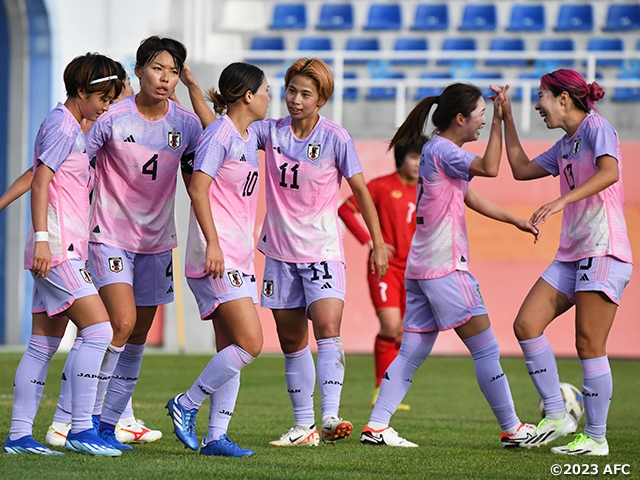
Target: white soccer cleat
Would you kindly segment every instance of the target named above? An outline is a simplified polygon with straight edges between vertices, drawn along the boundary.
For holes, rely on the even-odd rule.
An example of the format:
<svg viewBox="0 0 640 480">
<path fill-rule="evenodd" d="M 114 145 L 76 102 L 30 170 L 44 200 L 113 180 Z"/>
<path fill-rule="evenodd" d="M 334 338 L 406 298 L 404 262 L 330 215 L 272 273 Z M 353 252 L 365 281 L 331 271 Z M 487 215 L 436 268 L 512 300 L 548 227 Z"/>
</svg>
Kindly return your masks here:
<svg viewBox="0 0 640 480">
<path fill-rule="evenodd" d="M 515 433 L 509 434 L 501 431 L 501 441 L 502 447 L 507 448 L 511 448 L 518 447 L 525 441 L 533 437 L 537 429 L 536 425 L 528 424 L 521 423 Z"/>
<path fill-rule="evenodd" d="M 53 421 L 49 427 L 45 435 L 45 443 L 50 446 L 59 447 L 65 447 L 66 439 L 71 427 L 71 423 L 65 423 Z"/>
<path fill-rule="evenodd" d="M 162 438 L 162 432 L 158 430 L 152 430 L 146 427 L 144 422 L 142 420 L 131 417 L 130 418 L 122 419 L 117 423 L 115 430 L 116 439 L 122 443 L 149 443 L 154 442 Z"/>
<path fill-rule="evenodd" d="M 323 443 L 333 443 L 338 440 L 348 439 L 353 431 L 353 426 L 350 422 L 336 416 L 328 416 L 323 418 L 322 427 L 320 434 Z"/>
<path fill-rule="evenodd" d="M 565 413 L 562 419 L 556 420 L 545 418 L 541 420 L 531 438 L 525 440 L 520 443 L 520 447 L 530 448 L 545 445 L 557 439 L 576 432 L 578 425 L 576 420 L 569 413 Z"/>
<path fill-rule="evenodd" d="M 551 452 L 555 454 L 576 455 L 602 456 L 606 456 L 610 453 L 607 440 L 603 439 L 602 443 L 580 432 L 572 442 L 565 446 L 560 446 L 551 448 Z"/>
<path fill-rule="evenodd" d="M 319 435 L 315 425 L 310 428 L 306 428 L 300 425 L 296 425 L 278 439 L 269 443 L 270 446 L 284 447 L 289 446 L 319 446 Z"/>
<path fill-rule="evenodd" d="M 366 425 L 361 433 L 360 442 L 365 445 L 385 446 L 413 448 L 418 447 L 418 445 L 399 436 L 393 428 L 389 427 L 379 430 L 375 430 Z"/>
</svg>

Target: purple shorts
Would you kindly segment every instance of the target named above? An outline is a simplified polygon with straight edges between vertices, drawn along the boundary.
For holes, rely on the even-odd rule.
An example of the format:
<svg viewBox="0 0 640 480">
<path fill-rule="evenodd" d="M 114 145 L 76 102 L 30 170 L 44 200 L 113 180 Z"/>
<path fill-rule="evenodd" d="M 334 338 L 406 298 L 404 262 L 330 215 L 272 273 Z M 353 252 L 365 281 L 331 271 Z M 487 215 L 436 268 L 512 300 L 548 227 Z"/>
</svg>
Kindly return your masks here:
<svg viewBox="0 0 640 480">
<path fill-rule="evenodd" d="M 273 309 L 289 309 L 303 307 L 307 308 L 315 301 L 327 298 L 336 298 L 344 301 L 346 283 L 344 263 L 337 261 L 325 261 L 310 263 L 291 263 L 279 261 L 267 257 L 266 259 L 261 296 L 261 307 Z"/>
<path fill-rule="evenodd" d="M 258 302 L 257 293 L 257 287 L 255 275 L 248 275 L 236 270 L 226 269 L 222 278 L 214 278 L 210 276 L 206 276 L 198 278 L 186 278 L 188 284 L 196 299 L 202 320 L 209 320 L 215 318 L 215 310 L 220 304 L 241 298 L 251 298 L 254 304 Z"/>
<path fill-rule="evenodd" d="M 406 279 L 407 305 L 403 325 L 404 331 L 419 332 L 444 331 L 458 327 L 469 321 L 472 317 L 482 315 L 487 313 L 479 288 L 479 284 L 473 275 L 467 271 L 457 270 L 443 277 L 423 280 Z"/>
<path fill-rule="evenodd" d="M 554 260 L 540 277 L 560 292 L 565 294 L 571 302 L 575 304 L 575 291 L 594 291 L 603 292 L 612 302 L 619 305 L 624 290 L 630 279 L 632 271 L 632 264 L 617 259 L 611 256 L 601 256 L 588 258 L 573 262 L 562 262 Z"/>
<path fill-rule="evenodd" d="M 64 261 L 51 269 L 47 278 L 40 278 L 32 274 L 34 281 L 32 304 L 32 313 L 41 313 L 46 312 L 49 317 L 63 316 L 65 312 L 73 303 L 77 299 L 92 295 L 97 295 L 97 291 L 84 261 L 76 257 Z"/>
<path fill-rule="evenodd" d="M 125 283 L 133 286 L 136 307 L 155 306 L 170 303 L 174 300 L 172 250 L 155 254 L 142 254 L 130 252 L 122 249 L 104 244 L 90 242 L 89 247 L 89 268 L 97 288 L 117 283 Z"/>
</svg>

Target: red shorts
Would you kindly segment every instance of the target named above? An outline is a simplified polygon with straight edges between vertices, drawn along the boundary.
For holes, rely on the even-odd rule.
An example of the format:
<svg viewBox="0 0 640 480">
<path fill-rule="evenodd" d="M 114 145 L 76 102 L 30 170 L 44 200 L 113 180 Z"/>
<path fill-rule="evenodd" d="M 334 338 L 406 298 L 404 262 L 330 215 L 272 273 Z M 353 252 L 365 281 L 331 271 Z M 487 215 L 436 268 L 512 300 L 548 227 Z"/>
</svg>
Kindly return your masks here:
<svg viewBox="0 0 640 480">
<path fill-rule="evenodd" d="M 368 272 L 368 281 L 371 298 L 376 311 L 391 307 L 400 308 L 402 317 L 404 318 L 406 294 L 405 286 L 404 269 L 396 267 L 390 265 L 388 271 L 380 281 L 377 280 L 377 273 L 372 274 Z"/>
</svg>

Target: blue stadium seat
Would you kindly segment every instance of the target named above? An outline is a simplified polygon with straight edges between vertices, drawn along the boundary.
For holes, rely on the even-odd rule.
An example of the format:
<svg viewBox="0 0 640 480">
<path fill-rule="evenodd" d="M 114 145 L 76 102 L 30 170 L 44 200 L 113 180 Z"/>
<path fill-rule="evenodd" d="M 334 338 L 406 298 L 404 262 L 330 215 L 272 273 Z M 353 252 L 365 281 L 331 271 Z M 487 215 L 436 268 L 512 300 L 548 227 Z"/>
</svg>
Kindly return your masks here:
<svg viewBox="0 0 640 480">
<path fill-rule="evenodd" d="M 397 92 L 397 87 L 377 87 L 375 86 L 370 88 L 370 89 L 366 96 L 366 100 L 395 100 Z M 383 78 L 402 79 L 406 78 L 406 74 L 403 72 L 394 72 L 389 76 L 376 78 Z"/>
<path fill-rule="evenodd" d="M 533 102 L 537 102 L 538 98 L 539 82 L 540 76 L 536 73 L 521 73 L 518 78 L 521 80 L 531 80 L 535 87 L 531 89 L 530 100 Z M 522 87 L 516 87 L 513 92 L 511 99 L 514 101 L 522 101 L 523 97 Z"/>
<path fill-rule="evenodd" d="M 345 50 L 348 51 L 370 51 L 374 52 L 380 50 L 380 45 L 379 41 L 377 37 L 372 37 L 370 38 L 350 38 L 347 40 Z M 366 64 L 368 60 L 364 59 L 346 59 L 344 64 Z"/>
<path fill-rule="evenodd" d="M 358 89 L 355 87 L 348 87 L 344 89 L 343 96 L 343 100 L 358 100 Z M 358 75 L 354 72 L 345 72 L 343 78 L 346 79 L 356 79 Z"/>
<path fill-rule="evenodd" d="M 544 5 L 540 4 L 514 4 L 511 11 L 510 21 L 506 30 L 513 31 L 544 31 L 546 23 L 545 22 L 545 12 Z"/>
<path fill-rule="evenodd" d="M 482 92 L 483 97 L 487 98 L 490 95 L 494 94 L 490 87 L 490 84 L 496 84 L 500 85 L 502 83 L 501 80 L 503 76 L 502 72 L 498 71 L 487 72 L 479 71 L 475 71 L 470 74 L 469 79 L 472 83 L 478 86 Z"/>
<path fill-rule="evenodd" d="M 419 4 L 416 8 L 414 19 L 411 29 L 418 31 L 436 31 L 447 30 L 449 27 L 448 8 L 447 4 Z"/>
<path fill-rule="evenodd" d="M 636 2 L 631 3 L 621 4 L 612 3 L 609 5 L 606 22 L 603 28 L 604 31 L 631 31 L 640 29 L 640 4 Z"/>
<path fill-rule="evenodd" d="M 428 40 L 424 37 L 414 37 L 408 38 L 404 37 L 400 37 L 395 40 L 394 50 L 401 52 L 411 51 L 426 52 L 428 49 Z M 425 65 L 428 63 L 426 59 L 394 59 L 391 63 L 398 65 Z"/>
<path fill-rule="evenodd" d="M 255 51 L 266 50 L 275 50 L 284 51 L 284 38 L 280 36 L 275 37 L 271 36 L 257 36 L 252 38 L 250 49 Z M 250 63 L 273 64 L 283 63 L 283 59 L 267 58 L 257 58 L 246 60 Z"/>
<path fill-rule="evenodd" d="M 559 39 L 555 38 L 543 38 L 540 42 L 538 51 L 543 52 L 571 52 L 575 51 L 574 41 L 570 38 L 563 38 Z M 545 73 L 556 70 L 563 67 L 570 67 L 574 65 L 574 59 L 543 58 L 541 57 L 534 62 L 535 69 L 539 73 Z"/>
<path fill-rule="evenodd" d="M 588 52 L 624 52 L 624 41 L 620 38 L 590 38 L 586 47 Z M 622 58 L 618 59 L 596 59 L 596 65 L 602 67 L 622 67 L 625 61 Z"/>
<path fill-rule="evenodd" d="M 507 52 L 514 52 L 514 58 L 490 58 L 485 61 L 485 65 L 490 66 L 523 66 L 527 65 L 527 61 L 522 54 L 525 50 L 525 43 L 523 38 L 502 38 L 493 38 L 490 43 L 489 50 L 502 53 Z"/>
<path fill-rule="evenodd" d="M 593 31 L 593 9 L 591 4 L 564 4 L 559 7 L 558 15 L 555 30 L 561 32 L 578 32 Z"/>
<path fill-rule="evenodd" d="M 464 8 L 463 17 L 459 29 L 462 31 L 496 31 L 497 21 L 496 8 L 494 4 L 469 4 Z"/>
<path fill-rule="evenodd" d="M 476 41 L 474 38 L 449 37 L 444 39 L 441 49 L 443 51 L 473 51 L 477 50 Z M 476 60 L 473 58 L 457 58 L 453 59 L 449 58 L 442 58 L 437 61 L 438 65 L 452 65 L 450 66 L 465 64 L 472 67 L 476 64 Z"/>
<path fill-rule="evenodd" d="M 611 98 L 614 101 L 623 102 L 640 101 L 640 88 L 624 87 L 616 87 Z M 621 80 L 636 80 L 640 81 L 640 69 L 632 70 L 624 69 L 619 72 L 618 79 Z"/>
<path fill-rule="evenodd" d="M 364 27 L 364 30 L 399 30 L 402 26 L 402 17 L 400 4 L 392 4 L 372 3 L 369 8 L 368 19 Z"/>
<path fill-rule="evenodd" d="M 420 100 L 426 97 L 433 96 L 437 96 L 441 94 L 441 93 L 449 82 L 443 82 L 443 86 L 433 87 L 419 87 L 416 92 L 414 99 L 416 100 Z M 452 80 L 451 74 L 447 72 L 440 72 L 428 71 L 430 72 L 425 72 L 420 75 L 420 79 L 431 80 L 437 80 L 441 79 L 446 80 Z"/>
<path fill-rule="evenodd" d="M 319 22 L 316 26 L 317 29 L 326 30 L 349 30 L 353 29 L 354 21 L 354 15 L 352 3 L 336 4 L 326 3 L 321 6 Z"/>
<path fill-rule="evenodd" d="M 277 3 L 274 8 L 272 22 L 269 26 L 270 29 L 305 29 L 307 24 L 306 15 L 306 4 L 302 3 Z"/>
<path fill-rule="evenodd" d="M 332 59 L 328 57 L 323 58 L 320 54 L 322 52 L 333 51 L 332 37 L 320 37 L 304 36 L 300 38 L 297 50 L 313 52 L 313 57 L 322 58 L 327 63 L 331 63 Z"/>
</svg>

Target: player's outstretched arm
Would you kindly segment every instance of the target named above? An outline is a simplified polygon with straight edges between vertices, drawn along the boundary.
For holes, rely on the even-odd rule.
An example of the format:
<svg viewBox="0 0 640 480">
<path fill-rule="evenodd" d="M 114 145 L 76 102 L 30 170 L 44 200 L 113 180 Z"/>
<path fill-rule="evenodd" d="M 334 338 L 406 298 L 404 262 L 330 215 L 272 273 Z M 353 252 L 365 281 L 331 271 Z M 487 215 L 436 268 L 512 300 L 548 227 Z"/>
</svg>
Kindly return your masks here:
<svg viewBox="0 0 640 480">
<path fill-rule="evenodd" d="M 195 113 L 200 119 L 205 128 L 211 123 L 216 120 L 216 116 L 206 103 L 201 89 L 197 81 L 189 68 L 185 63 L 180 78 L 183 83 L 188 89 L 190 100 Z"/>
<path fill-rule="evenodd" d="M 0 211 L 2 210 L 30 190 L 33 173 L 31 168 L 29 168 L 14 181 L 0 198 Z"/>
<path fill-rule="evenodd" d="M 469 173 L 474 176 L 489 177 L 496 177 L 499 172 L 500 163 L 502 155 L 502 102 L 499 98 L 509 89 L 509 85 L 502 87 L 491 85 L 491 89 L 496 94 L 489 97 L 493 99 L 494 109 L 491 124 L 489 138 L 485 152 L 482 157 L 478 156 L 472 162 L 469 169 Z"/>
</svg>

